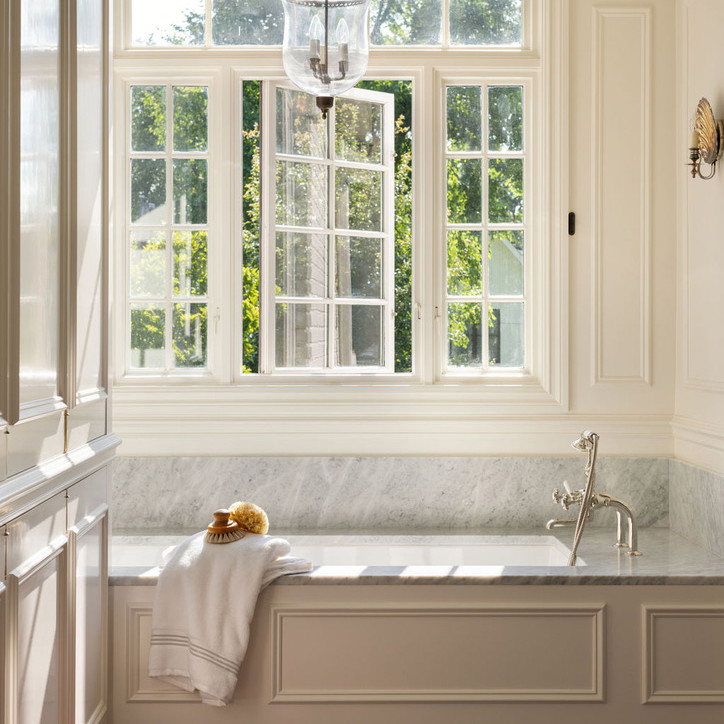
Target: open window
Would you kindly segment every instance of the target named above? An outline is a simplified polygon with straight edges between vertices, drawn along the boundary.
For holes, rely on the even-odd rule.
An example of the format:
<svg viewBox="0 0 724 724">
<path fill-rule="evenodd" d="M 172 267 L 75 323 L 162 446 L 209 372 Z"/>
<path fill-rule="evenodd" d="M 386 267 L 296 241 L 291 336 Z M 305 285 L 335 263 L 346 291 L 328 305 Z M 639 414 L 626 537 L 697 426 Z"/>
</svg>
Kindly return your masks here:
<svg viewBox="0 0 724 724">
<path fill-rule="evenodd" d="M 264 170 L 263 183 L 261 330 L 262 340 L 260 366 L 263 372 L 394 372 L 394 94 L 356 89 L 339 97 L 325 122 L 317 109 L 313 97 L 285 85 L 270 83 L 264 96 L 266 124 L 262 123 Z"/>
</svg>

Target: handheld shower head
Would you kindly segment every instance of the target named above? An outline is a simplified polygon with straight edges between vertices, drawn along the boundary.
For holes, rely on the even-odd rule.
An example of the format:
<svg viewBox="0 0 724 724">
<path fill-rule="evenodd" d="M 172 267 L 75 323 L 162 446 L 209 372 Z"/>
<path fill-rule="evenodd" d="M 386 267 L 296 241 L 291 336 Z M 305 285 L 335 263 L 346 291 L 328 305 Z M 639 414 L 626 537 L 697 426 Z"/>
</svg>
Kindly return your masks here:
<svg viewBox="0 0 724 724">
<path fill-rule="evenodd" d="M 575 449 L 583 451 L 588 451 L 592 449 L 598 437 L 597 433 L 588 430 L 581 433 L 581 435 L 578 439 L 571 443 L 571 446 Z"/>
</svg>

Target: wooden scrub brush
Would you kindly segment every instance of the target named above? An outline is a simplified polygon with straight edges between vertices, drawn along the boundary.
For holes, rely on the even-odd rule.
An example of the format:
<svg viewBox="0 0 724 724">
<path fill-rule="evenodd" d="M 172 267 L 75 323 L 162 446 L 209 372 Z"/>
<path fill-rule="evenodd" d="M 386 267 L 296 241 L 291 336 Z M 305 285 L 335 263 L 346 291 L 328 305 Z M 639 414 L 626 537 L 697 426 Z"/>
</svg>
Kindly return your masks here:
<svg viewBox="0 0 724 724">
<path fill-rule="evenodd" d="M 213 513 L 214 521 L 208 525 L 204 540 L 209 543 L 220 544 L 232 542 L 240 539 L 244 537 L 245 533 L 240 527 L 238 523 L 230 519 L 230 511 L 227 509 L 218 509 Z"/>
</svg>

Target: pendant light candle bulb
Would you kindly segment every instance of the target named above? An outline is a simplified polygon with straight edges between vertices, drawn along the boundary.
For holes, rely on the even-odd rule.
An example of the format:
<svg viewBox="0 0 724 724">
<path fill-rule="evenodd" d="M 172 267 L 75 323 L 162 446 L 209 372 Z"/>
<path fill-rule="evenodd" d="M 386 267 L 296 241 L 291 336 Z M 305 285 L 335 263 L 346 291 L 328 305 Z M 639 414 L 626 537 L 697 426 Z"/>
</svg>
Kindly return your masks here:
<svg viewBox="0 0 724 724">
<path fill-rule="evenodd" d="M 341 18 L 336 29 L 336 38 L 338 46 L 338 59 L 340 63 L 345 63 L 348 61 L 349 35 L 349 30 L 346 22 L 344 18 Z"/>
<path fill-rule="evenodd" d="M 318 15 L 315 15 L 311 23 L 309 32 L 310 42 L 310 51 L 309 49 L 310 60 L 318 60 L 320 57 L 320 41 L 322 40 L 324 33 L 324 29 Z"/>
</svg>

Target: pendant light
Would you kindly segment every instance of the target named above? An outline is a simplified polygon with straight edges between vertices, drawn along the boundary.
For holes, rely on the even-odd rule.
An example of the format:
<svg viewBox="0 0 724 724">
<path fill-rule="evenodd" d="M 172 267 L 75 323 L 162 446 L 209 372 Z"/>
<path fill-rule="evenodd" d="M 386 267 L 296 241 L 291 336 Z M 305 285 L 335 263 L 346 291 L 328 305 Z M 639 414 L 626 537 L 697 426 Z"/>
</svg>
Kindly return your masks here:
<svg viewBox="0 0 724 724">
<path fill-rule="evenodd" d="M 316 102 L 325 119 L 329 109 L 333 106 L 333 98 L 354 86 L 365 75 L 368 59 L 368 20 L 369 0 L 282 0 L 285 14 L 283 49 L 283 60 L 285 71 L 290 79 L 298 88 L 317 97 Z"/>
</svg>

